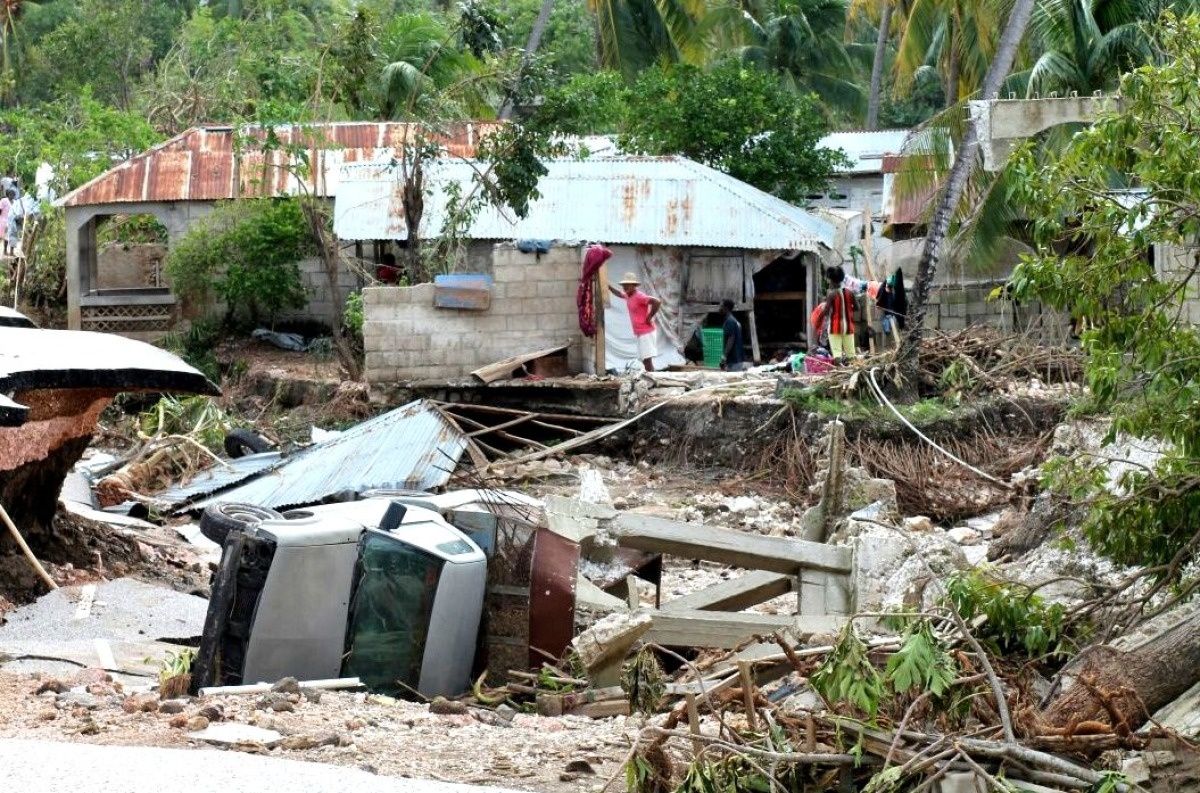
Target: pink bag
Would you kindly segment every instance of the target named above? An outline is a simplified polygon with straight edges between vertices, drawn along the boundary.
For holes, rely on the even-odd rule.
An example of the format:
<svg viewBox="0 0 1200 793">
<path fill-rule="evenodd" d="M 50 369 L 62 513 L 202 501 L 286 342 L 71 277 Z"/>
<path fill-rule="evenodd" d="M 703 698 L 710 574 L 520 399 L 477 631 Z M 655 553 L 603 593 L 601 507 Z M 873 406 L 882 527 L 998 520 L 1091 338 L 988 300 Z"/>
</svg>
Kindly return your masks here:
<svg viewBox="0 0 1200 793">
<path fill-rule="evenodd" d="M 833 359 L 827 356 L 812 354 L 805 356 L 804 363 L 805 372 L 809 374 L 821 374 L 830 371 L 833 367 Z"/>
</svg>

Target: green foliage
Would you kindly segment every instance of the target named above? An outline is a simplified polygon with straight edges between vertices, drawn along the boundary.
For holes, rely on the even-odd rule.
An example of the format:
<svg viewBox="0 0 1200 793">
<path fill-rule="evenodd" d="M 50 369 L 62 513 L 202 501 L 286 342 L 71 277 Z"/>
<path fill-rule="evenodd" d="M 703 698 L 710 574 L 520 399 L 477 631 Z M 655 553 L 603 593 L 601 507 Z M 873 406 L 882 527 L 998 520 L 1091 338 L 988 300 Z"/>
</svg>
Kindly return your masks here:
<svg viewBox="0 0 1200 793">
<path fill-rule="evenodd" d="M 159 682 L 161 686 L 172 678 L 190 673 L 197 652 L 190 648 L 185 648 L 177 652 L 168 650 L 165 656 L 159 663 Z"/>
<path fill-rule="evenodd" d="M 211 215 L 195 226 L 170 250 L 166 265 L 173 287 L 181 296 L 200 302 L 207 300 L 213 292 L 225 302 L 229 319 L 243 318 L 256 323 L 262 315 L 269 320 L 282 310 L 302 307 L 307 301 L 297 262 L 313 252 L 310 229 L 297 199 L 248 199 L 220 204 Z"/>
<path fill-rule="evenodd" d="M 789 201 L 802 204 L 808 194 L 823 191 L 835 167 L 845 161 L 842 154 L 816 145 L 828 129 L 819 107 L 812 97 L 794 95 L 772 74 L 731 61 L 706 70 L 687 66 L 647 69 L 631 87 L 627 99 L 629 109 L 620 144 L 629 151 L 655 155 L 679 154 L 710 166 Z"/>
<path fill-rule="evenodd" d="M 627 112 L 627 86 L 621 75 L 610 70 L 575 75 L 561 85 L 548 89 L 544 94 L 540 105 L 528 123 L 535 128 L 568 135 L 615 134 L 622 129 Z"/>
<path fill-rule="evenodd" d="M 827 417 L 858 418 L 867 418 L 879 415 L 873 406 L 855 399 L 839 399 L 828 394 L 817 387 L 807 387 L 798 389 L 784 389 L 782 399 L 791 406 L 793 410 L 806 413 L 814 413 Z"/>
<path fill-rule="evenodd" d="M 562 0 L 555 2 L 537 51 L 538 59 L 557 81 L 569 76 L 593 73 L 598 66 L 594 22 L 586 7 L 586 0 Z M 501 25 L 504 44 L 511 48 L 523 48 L 526 44 L 531 30 L 544 0 L 505 0 L 497 4 L 496 11 Z"/>
<path fill-rule="evenodd" d="M 1005 581 L 978 569 L 953 574 L 946 582 L 948 605 L 953 607 L 967 623 L 982 615 L 986 620 L 975 631 L 976 638 L 993 652 L 1004 655 L 1018 654 L 1033 658 L 1065 655 L 1069 639 L 1065 631 L 1065 608 L 1059 603 L 1048 603 L 1025 586 Z"/>
<path fill-rule="evenodd" d="M 214 451 L 222 448 L 224 437 L 233 424 L 232 420 L 211 398 L 203 396 L 179 397 L 162 397 L 151 409 L 141 413 L 138 420 L 141 433 L 149 437 L 173 435 L 189 436 Z"/>
<path fill-rule="evenodd" d="M 812 676 L 811 683 L 815 690 L 830 703 L 846 702 L 873 717 L 886 697 L 885 680 L 868 657 L 868 649 L 850 623 L 843 629 L 833 650 Z"/>
<path fill-rule="evenodd" d="M 108 169 L 114 159 L 122 159 L 156 143 L 160 138 L 150 125 L 139 115 L 118 110 L 101 102 L 85 90 L 77 95 L 71 95 L 34 109 L 14 109 L 0 112 L 0 159 L 6 172 L 20 176 L 24 184 L 32 186 L 37 168 L 43 162 L 51 163 L 55 171 L 54 187 L 60 192 L 76 187 Z"/>
<path fill-rule="evenodd" d="M 214 350 L 222 335 L 221 325 L 217 321 L 209 319 L 193 320 L 185 331 L 169 333 L 157 344 L 181 357 L 189 364 L 201 372 L 213 382 L 218 383 L 221 379 L 221 372 Z"/>
<path fill-rule="evenodd" d="M 363 296 L 359 290 L 348 294 L 343 314 L 343 321 L 346 327 L 361 340 L 364 322 Z"/>
<path fill-rule="evenodd" d="M 948 692 L 957 674 L 957 665 L 943 644 L 934 637 L 931 627 L 927 621 L 921 620 L 914 623 L 906 634 L 901 648 L 888 659 L 886 670 L 887 681 L 894 691 L 902 693 L 918 690 L 931 692 L 934 697 L 942 697 Z"/>
<path fill-rule="evenodd" d="M 1200 156 L 1200 139 L 1192 132 L 1200 123 L 1200 93 L 1196 92 L 1195 75 L 1200 69 L 1200 17 L 1174 18 L 1168 15 L 1161 29 L 1162 65 L 1139 67 L 1121 80 L 1122 105 L 1075 135 L 1056 161 L 1039 161 L 1028 147 L 1012 161 L 1014 196 L 1030 218 L 1038 252 L 1023 261 L 1012 277 L 1018 299 L 1038 299 L 1090 322 L 1083 336 L 1087 380 L 1097 407 L 1113 414 L 1111 434 L 1160 439 L 1172 449 L 1153 470 L 1135 470 L 1110 483 L 1102 461 L 1082 457 L 1064 462 L 1050 472 L 1049 484 L 1088 507 L 1084 533 L 1095 548 L 1123 564 L 1164 565 L 1181 554 L 1180 563 L 1164 572 L 1175 578 L 1195 557 L 1195 517 L 1200 508 L 1200 333 L 1181 317 L 1186 284 L 1196 270 L 1195 246 L 1200 239 L 1200 185 L 1194 164 Z M 1137 192 L 1119 191 L 1136 184 Z"/>
</svg>

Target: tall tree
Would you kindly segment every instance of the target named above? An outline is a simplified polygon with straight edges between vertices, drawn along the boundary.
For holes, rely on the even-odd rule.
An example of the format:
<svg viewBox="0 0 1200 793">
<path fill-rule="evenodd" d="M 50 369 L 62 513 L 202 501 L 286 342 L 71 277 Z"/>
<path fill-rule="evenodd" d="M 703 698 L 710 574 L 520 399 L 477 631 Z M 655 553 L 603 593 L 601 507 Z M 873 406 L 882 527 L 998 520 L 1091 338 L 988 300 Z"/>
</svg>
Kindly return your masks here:
<svg viewBox="0 0 1200 793">
<path fill-rule="evenodd" d="M 902 94 L 910 90 L 919 73 L 927 69 L 935 69 L 942 76 L 946 107 L 953 107 L 964 94 L 974 93 L 982 84 L 996 49 L 995 32 L 999 30 L 1002 17 L 999 0 L 913 0 L 903 24 L 897 55 L 896 70 L 896 87 Z"/>
<path fill-rule="evenodd" d="M 599 53 L 602 65 L 632 77 L 657 62 L 701 63 L 712 54 L 708 44 L 709 33 L 716 22 L 729 17 L 715 14 L 707 0 L 587 0 L 589 8 L 596 17 Z"/>
<path fill-rule="evenodd" d="M 848 1 L 844 0 L 740 0 L 743 43 L 737 50 L 743 60 L 776 72 L 791 86 L 802 93 L 814 93 L 832 108 L 852 111 L 861 117 L 864 101 L 863 90 L 855 78 L 856 68 L 846 39 Z"/>
<path fill-rule="evenodd" d="M 928 299 L 937 270 L 951 220 L 976 163 L 979 150 L 979 132 L 976 120 L 968 117 L 964 138 L 955 153 L 954 163 L 940 198 L 922 250 L 909 304 L 909 323 L 896 358 L 900 391 L 912 397 L 916 397 L 918 357 L 923 338 Z M 1024 37 L 1034 5 L 1034 0 L 1014 0 L 999 46 L 984 78 L 981 96 L 986 99 L 994 98 L 1011 69 L 1019 47 Z"/>
<path fill-rule="evenodd" d="M 884 0 L 881 11 L 878 36 L 873 60 L 869 92 L 866 127 L 869 131 L 877 129 L 881 100 L 881 95 L 883 68 L 890 31 L 890 26 L 893 8 L 890 0 Z"/>
</svg>

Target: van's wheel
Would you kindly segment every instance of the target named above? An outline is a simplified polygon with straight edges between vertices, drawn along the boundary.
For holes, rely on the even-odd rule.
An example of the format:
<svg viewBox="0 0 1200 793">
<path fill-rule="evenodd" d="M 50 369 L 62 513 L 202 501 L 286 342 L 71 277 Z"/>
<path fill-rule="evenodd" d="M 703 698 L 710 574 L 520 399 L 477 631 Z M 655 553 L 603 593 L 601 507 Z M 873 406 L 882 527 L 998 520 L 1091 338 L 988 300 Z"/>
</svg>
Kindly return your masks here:
<svg viewBox="0 0 1200 793">
<path fill-rule="evenodd" d="M 207 507 L 202 514 L 199 523 L 200 531 L 205 537 L 222 546 L 226 537 L 232 531 L 245 531 L 266 520 L 283 519 L 282 514 L 274 510 L 249 504 L 231 503 L 221 503 Z"/>
<path fill-rule="evenodd" d="M 224 449 L 229 458 L 236 459 L 249 455 L 266 452 L 272 450 L 272 444 L 264 437 L 248 429 L 233 429 L 227 433 L 224 439 Z"/>
</svg>

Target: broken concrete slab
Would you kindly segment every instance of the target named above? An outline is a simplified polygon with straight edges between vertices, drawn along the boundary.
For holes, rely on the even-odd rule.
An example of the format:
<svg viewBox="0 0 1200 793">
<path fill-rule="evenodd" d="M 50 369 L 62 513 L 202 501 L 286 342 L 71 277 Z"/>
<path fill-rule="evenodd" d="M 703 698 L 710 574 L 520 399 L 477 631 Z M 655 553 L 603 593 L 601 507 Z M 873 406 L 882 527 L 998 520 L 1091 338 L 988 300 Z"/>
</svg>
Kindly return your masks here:
<svg viewBox="0 0 1200 793">
<path fill-rule="evenodd" d="M 609 685 L 617 682 L 613 667 L 618 673 L 621 665 L 635 643 L 653 627 L 653 618 L 649 612 L 639 612 L 631 614 L 613 614 L 601 620 L 574 638 L 572 645 L 590 679 L 597 685 Z"/>
<path fill-rule="evenodd" d="M 0 648 L 17 641 L 89 642 L 99 639 L 111 642 L 143 642 L 160 639 L 188 639 L 202 635 L 208 604 L 205 599 L 130 579 L 119 579 L 99 584 L 60 588 L 27 605 L 8 614 L 6 623 L 0 627 Z"/>
<path fill-rule="evenodd" d="M 248 744 L 258 744 L 267 748 L 271 748 L 282 741 L 284 737 L 281 733 L 275 731 L 254 726 L 235 722 L 223 722 L 215 724 L 211 724 L 202 730 L 188 733 L 188 738 L 220 746 L 230 747 Z"/>
<path fill-rule="evenodd" d="M 0 408 L 0 500 L 22 531 L 44 529 L 53 518 L 63 480 L 89 444 L 99 415 L 117 393 L 154 391 L 216 394 L 219 390 L 201 373 L 167 351 L 134 340 L 107 334 L 0 326 L 0 394 L 6 395 Z"/>
</svg>

